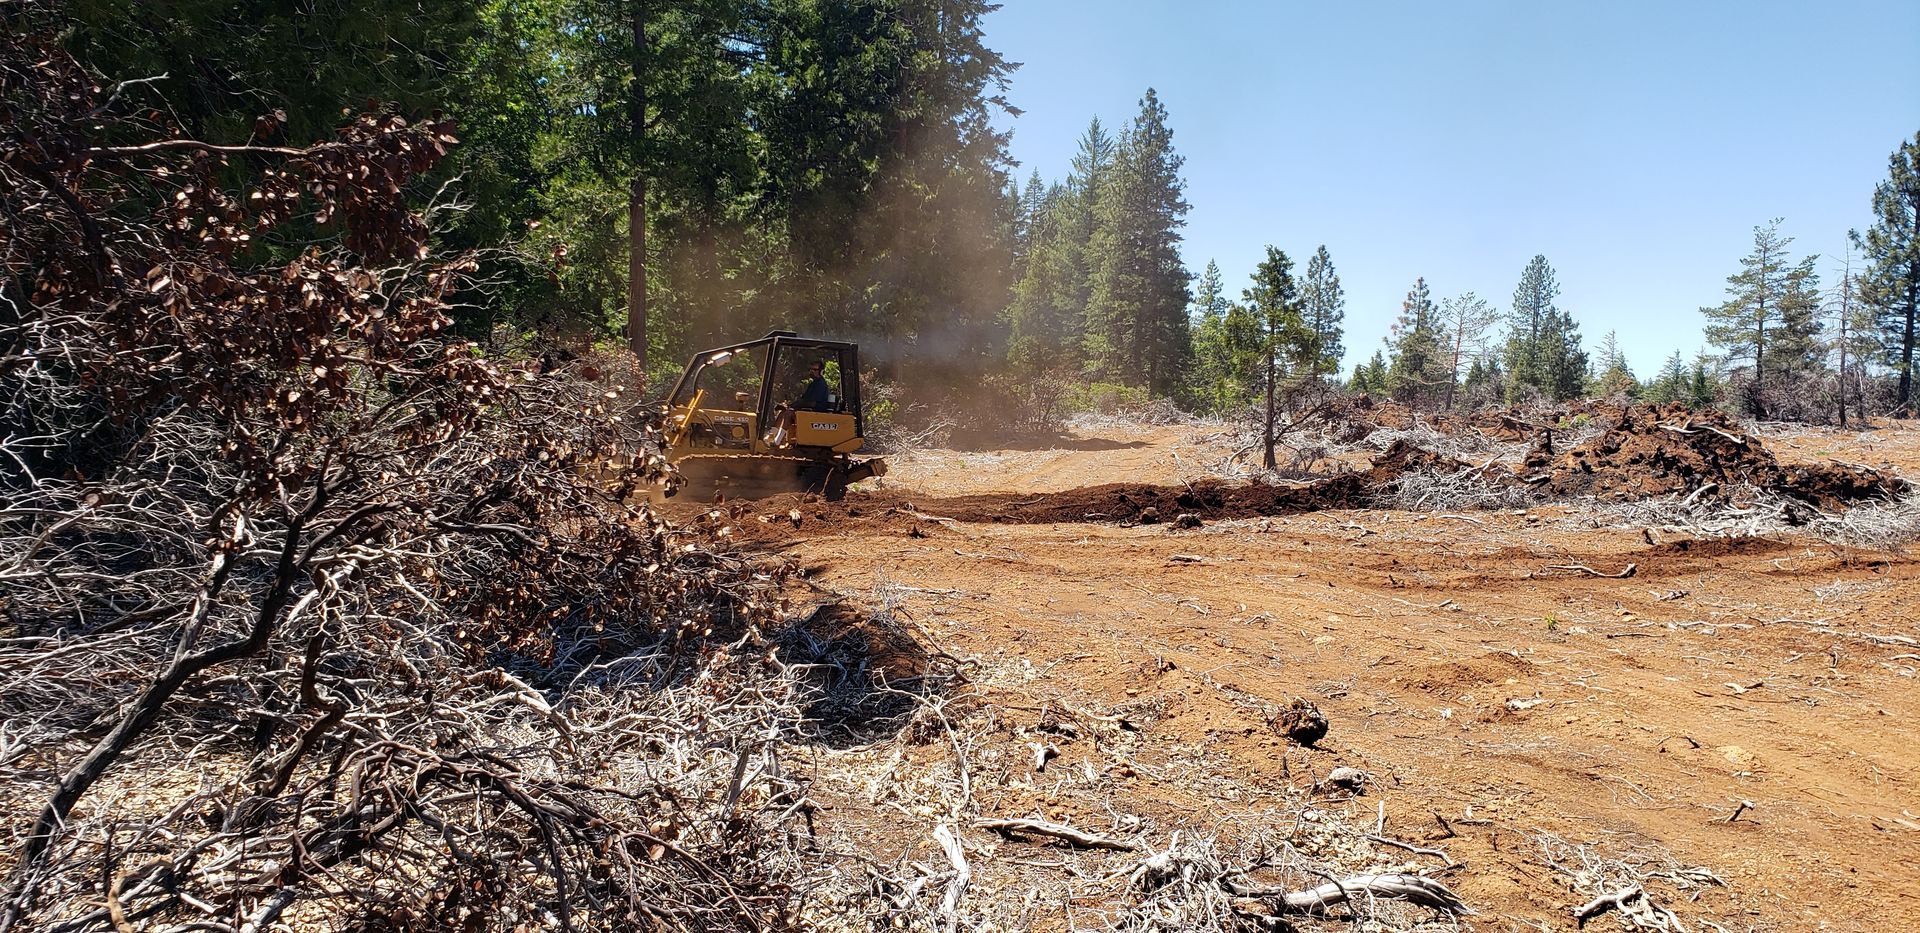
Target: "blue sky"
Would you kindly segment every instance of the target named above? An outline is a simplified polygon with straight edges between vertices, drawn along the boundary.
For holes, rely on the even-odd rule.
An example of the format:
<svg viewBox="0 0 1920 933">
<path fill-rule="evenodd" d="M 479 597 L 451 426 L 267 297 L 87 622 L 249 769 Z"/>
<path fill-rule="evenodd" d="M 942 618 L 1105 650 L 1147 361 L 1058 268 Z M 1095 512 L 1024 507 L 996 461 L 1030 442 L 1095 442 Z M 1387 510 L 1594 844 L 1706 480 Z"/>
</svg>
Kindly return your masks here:
<svg viewBox="0 0 1920 933">
<path fill-rule="evenodd" d="M 985 22 L 989 45 L 1018 63 L 1009 97 L 1025 114 L 1007 119 L 1018 176 L 1064 177 L 1078 137 L 1092 115 L 1114 128 L 1131 118 L 1146 87 L 1155 87 L 1167 105 L 1192 204 L 1183 252 L 1191 272 L 1215 259 L 1235 296 L 1269 243 L 1303 263 L 1317 245 L 1326 243 L 1347 291 L 1347 366 L 1374 352 L 1416 275 L 1426 277 L 1437 299 L 1471 290 L 1506 308 L 1525 262 L 1545 253 L 1590 347 L 1614 329 L 1637 374 L 1648 375 L 1676 348 L 1690 356 L 1702 343 L 1698 307 L 1719 302 L 1756 225 L 1779 216 L 1798 256 L 1817 251 L 1828 280 L 1850 229 L 1870 223 L 1869 199 L 1893 149 L 1920 130 L 1920 2 L 1720 3 L 1425 2 L 1353 3 L 1006 0 Z"/>
</svg>

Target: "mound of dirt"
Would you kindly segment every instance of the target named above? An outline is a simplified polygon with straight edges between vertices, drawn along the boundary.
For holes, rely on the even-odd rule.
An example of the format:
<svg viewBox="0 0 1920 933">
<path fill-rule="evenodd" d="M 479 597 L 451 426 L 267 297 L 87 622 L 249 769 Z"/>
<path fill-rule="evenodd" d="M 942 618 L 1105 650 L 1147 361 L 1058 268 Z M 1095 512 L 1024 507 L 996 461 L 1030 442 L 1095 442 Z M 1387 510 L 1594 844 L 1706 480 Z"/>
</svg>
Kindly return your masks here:
<svg viewBox="0 0 1920 933">
<path fill-rule="evenodd" d="M 858 492 L 837 503 L 806 495 L 789 495 L 711 508 L 696 521 L 723 536 L 750 543 L 786 543 L 859 525 L 863 530 L 925 539 L 952 535 L 952 522 L 1019 524 L 1094 523 L 1129 525 L 1172 523 L 1175 530 L 1198 523 L 1376 506 L 1379 494 L 1408 474 L 1447 475 L 1470 469 L 1470 465 L 1402 440 L 1397 441 L 1365 469 L 1297 483 L 1234 483 L 1208 479 L 1182 485 L 1112 483 L 1049 493 L 999 493 L 940 498 L 908 498 L 886 492 Z M 1480 476 L 1491 483 L 1525 483 L 1549 498 L 1589 496 L 1618 502 L 1670 495 L 1697 495 L 1742 505 L 1755 489 L 1771 490 L 1828 511 L 1844 509 L 1849 503 L 1903 494 L 1909 484 L 1888 473 L 1837 463 L 1786 465 L 1724 414 L 1691 412 L 1683 406 L 1638 405 L 1607 411 L 1597 407 L 1583 414 L 1611 426 L 1590 441 L 1559 451 L 1537 443 L 1516 475 L 1501 467 L 1482 468 Z M 1512 419 L 1533 428 L 1539 421 Z"/>
<path fill-rule="evenodd" d="M 889 533 L 911 538 L 929 538 L 952 534 L 939 517 L 920 511 L 914 502 L 895 494 L 870 491 L 856 491 L 839 501 L 829 502 L 815 494 L 793 493 L 708 507 L 688 524 L 725 539 L 751 545 L 784 544 L 855 524 L 872 533 Z"/>
<path fill-rule="evenodd" d="M 1190 515 L 1203 521 L 1285 515 L 1316 510 L 1365 507 L 1370 496 L 1409 472 L 1453 473 L 1469 465 L 1398 440 L 1367 469 L 1295 484 L 1241 484 L 1204 480 L 1180 487 L 1130 483 L 1107 484 L 1047 494 L 997 494 L 910 500 L 884 493 L 856 493 L 835 504 L 805 495 L 780 496 L 708 511 L 705 522 L 727 528 L 728 537 L 750 542 L 786 540 L 818 530 L 854 523 L 871 530 L 888 530 L 919 538 L 948 533 L 943 521 L 1014 524 L 1075 523 L 1152 524 Z"/>
<path fill-rule="evenodd" d="M 1739 503 L 1751 488 L 1770 490 L 1831 511 L 1861 500 L 1896 496 L 1908 490 L 1907 482 L 1876 470 L 1829 462 L 1786 467 L 1757 439 L 1745 433 L 1736 421 L 1718 412 L 1694 412 L 1679 404 L 1630 406 L 1620 413 L 1617 423 L 1594 439 L 1557 454 L 1537 444 L 1523 462 L 1521 473 L 1558 496 L 1590 496 L 1619 502 L 1677 494 L 1699 494 Z"/>
<path fill-rule="evenodd" d="M 1604 430 L 1616 426 L 1627 407 L 1612 399 L 1584 399 L 1552 406 L 1538 405 L 1524 406 L 1516 405 L 1501 409 L 1489 408 L 1476 411 L 1464 417 L 1465 424 L 1482 435 L 1504 441 L 1533 440 L 1540 438 L 1543 431 L 1592 426 Z"/>
<path fill-rule="evenodd" d="M 1545 425 L 1534 420 L 1531 412 L 1524 412 L 1516 407 L 1502 410 L 1490 409 L 1479 411 L 1470 416 L 1470 423 L 1473 429 L 1488 437 L 1506 441 L 1517 441 L 1530 439 L 1538 435 Z"/>
<path fill-rule="evenodd" d="M 1203 520 L 1276 516 L 1316 510 L 1364 507 L 1368 495 L 1411 471 L 1455 472 L 1468 466 L 1399 440 L 1367 469 L 1298 484 L 1235 484 L 1206 480 L 1185 486 L 1160 486 L 1144 484 L 1107 484 L 1040 496 L 972 496 L 923 503 L 925 509 L 955 520 L 1025 524 L 1071 522 L 1143 523 L 1189 513 Z"/>
<path fill-rule="evenodd" d="M 1528 677 L 1538 670 L 1537 666 L 1515 654 L 1504 652 L 1490 652 L 1468 659 L 1445 662 L 1436 662 L 1415 667 L 1398 680 L 1414 688 L 1440 695 L 1452 696 L 1466 690 Z"/>
</svg>

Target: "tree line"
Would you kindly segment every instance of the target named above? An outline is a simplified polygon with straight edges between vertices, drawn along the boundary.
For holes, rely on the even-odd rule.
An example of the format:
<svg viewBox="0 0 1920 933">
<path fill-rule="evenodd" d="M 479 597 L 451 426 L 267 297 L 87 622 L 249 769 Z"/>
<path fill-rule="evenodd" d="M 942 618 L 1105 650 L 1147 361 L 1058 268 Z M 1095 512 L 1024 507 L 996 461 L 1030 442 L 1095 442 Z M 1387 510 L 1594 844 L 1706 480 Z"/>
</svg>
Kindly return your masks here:
<svg viewBox="0 0 1920 933">
<path fill-rule="evenodd" d="M 1606 396 L 1727 408 L 1754 417 L 1846 423 L 1870 414 L 1915 415 L 1920 408 L 1913 386 L 1916 324 L 1920 317 L 1920 133 L 1889 156 L 1888 176 L 1872 193 L 1873 222 L 1866 232 L 1850 231 L 1838 281 L 1823 290 L 1816 255 L 1795 258 L 1778 219 L 1754 228 L 1752 250 L 1729 277 L 1725 302 L 1702 308 L 1707 342 L 1690 360 L 1676 349 L 1655 375 L 1638 379 L 1610 331 L 1591 354 L 1583 346 L 1578 323 L 1559 301 L 1560 290 L 1550 261 L 1538 254 L 1522 270 L 1508 307 L 1502 310 L 1472 291 L 1436 301 L 1424 276 L 1415 280 L 1379 349 L 1352 369 L 1344 388 L 1430 410 Z M 1296 282 L 1287 253 L 1270 246 L 1239 301 L 1230 300 L 1215 263 L 1200 274 L 1191 320 L 1194 354 L 1183 388 L 1187 402 L 1203 410 L 1227 411 L 1308 386 L 1329 387 L 1341 357 L 1344 298 L 1325 245 L 1314 252 L 1303 282 Z"/>
<path fill-rule="evenodd" d="M 61 7 L 63 43 L 81 60 L 152 78 L 119 89 L 152 105 L 152 120 L 190 137 L 300 146 L 330 138 L 345 104 L 371 100 L 408 115 L 447 114 L 462 140 L 416 197 L 444 211 L 447 246 L 481 250 L 484 288 L 463 304 L 458 325 L 473 335 L 509 330 L 563 346 L 630 345 L 658 379 L 689 351 L 787 326 L 861 341 L 884 377 L 919 386 L 965 386 L 997 373 L 1010 382 L 1062 375 L 1218 412 L 1309 384 L 1347 387 L 1433 409 L 1609 393 L 1724 403 L 1762 417 L 1824 417 L 1820 412 L 1915 411 L 1912 355 L 1920 293 L 1920 134 L 1899 148 L 1872 199 L 1874 223 L 1853 237 L 1837 283 L 1822 291 L 1812 257 L 1793 258 L 1777 223 L 1762 226 L 1722 305 L 1704 309 L 1715 353 L 1673 358 L 1652 378 L 1638 379 L 1610 340 L 1589 354 L 1544 256 L 1527 263 L 1506 306 L 1471 292 L 1437 298 L 1425 278 L 1416 279 L 1381 346 L 1343 378 L 1345 296 L 1327 246 L 1294 256 L 1271 246 L 1245 286 L 1234 290 L 1211 262 L 1196 279 L 1180 257 L 1188 206 L 1169 111 L 1152 88 L 1119 127 L 1091 121 L 1063 180 L 1016 182 L 1000 115 L 1019 113 L 1006 94 L 1016 66 L 989 47 L 982 24 L 991 0 L 327 0 L 295 7 L 261 0 L 223 5 L 76 0 Z"/>
<path fill-rule="evenodd" d="M 155 78 L 124 90 L 153 101 L 155 119 L 195 138 L 303 144 L 329 139 L 345 107 L 371 99 L 415 117 L 442 110 L 458 124 L 461 143 L 431 181 L 451 183 L 450 246 L 487 248 L 489 292 L 474 299 L 461 323 L 477 331 L 506 326 L 565 345 L 629 343 L 659 371 L 690 350 L 788 326 L 860 338 L 883 366 L 978 370 L 1005 354 L 999 328 L 1011 284 L 1014 211 L 1005 134 L 992 126 L 1013 66 L 985 44 L 979 21 L 995 5 L 979 0 L 379 0 L 360 2 L 196 4 L 74 0 L 61 13 L 67 48 L 100 70 Z M 277 111 L 284 117 L 270 140 L 253 134 L 253 115 Z"/>
</svg>

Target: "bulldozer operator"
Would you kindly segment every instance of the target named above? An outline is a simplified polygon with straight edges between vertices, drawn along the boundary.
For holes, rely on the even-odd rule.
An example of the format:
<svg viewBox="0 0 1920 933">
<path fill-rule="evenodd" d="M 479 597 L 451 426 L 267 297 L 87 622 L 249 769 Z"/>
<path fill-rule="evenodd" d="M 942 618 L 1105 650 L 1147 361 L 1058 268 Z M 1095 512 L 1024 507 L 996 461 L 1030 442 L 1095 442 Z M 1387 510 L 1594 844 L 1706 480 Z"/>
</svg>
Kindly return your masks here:
<svg viewBox="0 0 1920 933">
<path fill-rule="evenodd" d="M 800 398 L 795 407 L 799 410 L 824 412 L 831 410 L 831 399 L 829 387 L 824 377 L 824 364 L 817 360 L 809 364 L 808 375 Z"/>
<path fill-rule="evenodd" d="M 831 390 L 824 376 L 825 368 L 823 362 L 816 360 L 809 364 L 807 374 L 799 399 L 794 403 L 782 402 L 779 406 L 774 430 L 769 440 L 772 447 L 787 447 L 792 434 L 797 411 L 832 412 Z"/>
</svg>

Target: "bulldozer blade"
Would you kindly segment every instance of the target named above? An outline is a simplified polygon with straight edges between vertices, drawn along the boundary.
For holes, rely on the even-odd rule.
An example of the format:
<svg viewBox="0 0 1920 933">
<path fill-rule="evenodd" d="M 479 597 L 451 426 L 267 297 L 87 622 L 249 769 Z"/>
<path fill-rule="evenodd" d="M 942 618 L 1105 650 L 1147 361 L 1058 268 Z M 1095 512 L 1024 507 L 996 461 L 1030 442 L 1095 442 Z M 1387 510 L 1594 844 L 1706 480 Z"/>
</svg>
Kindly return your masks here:
<svg viewBox="0 0 1920 933">
<path fill-rule="evenodd" d="M 740 499 L 754 499 L 789 493 L 811 492 L 830 495 L 835 485 L 835 466 L 802 459 L 742 456 L 722 457 L 686 457 L 675 464 L 685 484 L 673 494 L 672 501 L 698 503 Z"/>
<path fill-rule="evenodd" d="M 848 485 L 873 477 L 885 476 L 887 472 L 887 465 L 884 460 L 876 458 L 853 464 L 846 470 L 842 481 Z"/>
</svg>

